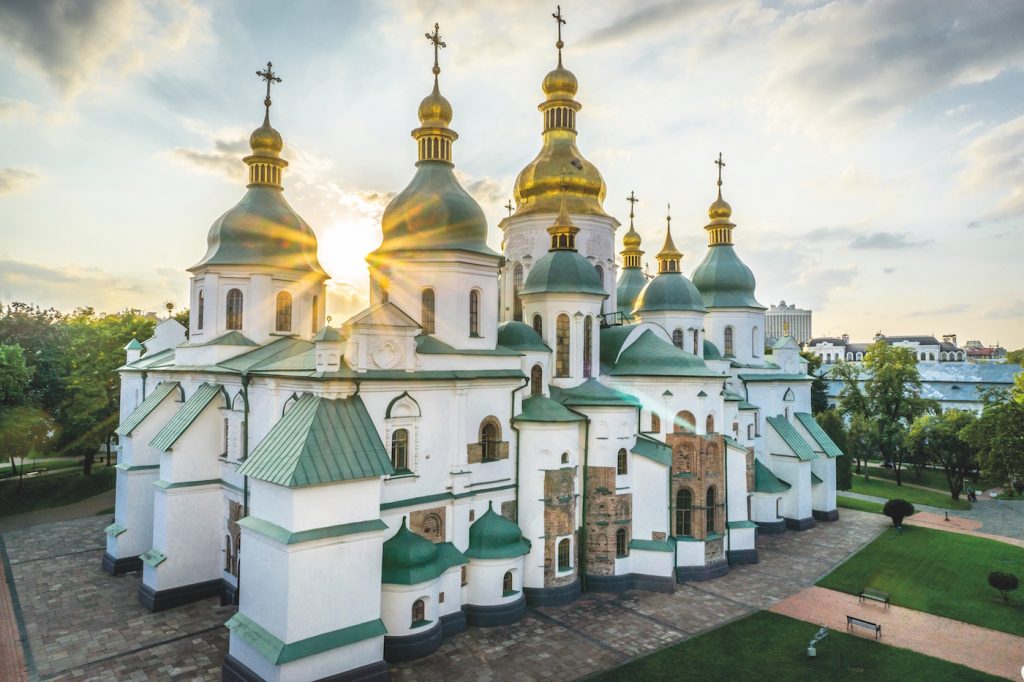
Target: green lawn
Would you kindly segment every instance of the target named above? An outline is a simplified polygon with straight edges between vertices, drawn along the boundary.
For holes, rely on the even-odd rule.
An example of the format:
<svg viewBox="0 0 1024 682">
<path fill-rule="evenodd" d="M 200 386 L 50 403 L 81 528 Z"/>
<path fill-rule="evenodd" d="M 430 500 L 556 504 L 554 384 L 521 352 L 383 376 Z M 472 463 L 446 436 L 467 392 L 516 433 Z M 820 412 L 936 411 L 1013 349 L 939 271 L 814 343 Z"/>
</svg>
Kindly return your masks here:
<svg viewBox="0 0 1024 682">
<path fill-rule="evenodd" d="M 115 470 L 104 466 L 94 467 L 92 476 L 85 477 L 80 470 L 69 471 L 51 475 L 23 479 L 20 484 L 17 479 L 0 482 L 0 516 L 5 516 L 70 504 L 99 494 L 115 487 Z"/>
<path fill-rule="evenodd" d="M 876 502 L 837 495 L 837 507 L 851 509 L 881 514 L 883 509 L 883 503 Z"/>
<path fill-rule="evenodd" d="M 893 604 L 1024 636 L 1024 595 L 1011 593 L 1010 602 L 1004 603 L 996 590 L 987 585 L 987 574 L 992 571 L 1012 572 L 1024 578 L 1024 548 L 992 540 L 906 525 L 899 535 L 891 527 L 817 584 L 823 587 L 855 594 L 867 587 L 889 592 Z"/>
<path fill-rule="evenodd" d="M 949 489 L 945 474 L 941 469 L 924 468 L 919 475 L 913 467 L 904 466 L 901 472 L 902 482 L 929 487 L 945 492 Z M 867 468 L 872 477 L 877 477 L 895 481 L 895 470 L 874 465 Z M 979 479 L 978 483 L 974 483 L 969 476 L 965 481 L 965 487 L 970 486 L 978 490 L 983 490 L 996 485 L 983 478 Z"/>
<path fill-rule="evenodd" d="M 852 492 L 881 497 L 888 499 L 902 498 L 916 505 L 923 504 L 946 509 L 959 509 L 967 510 L 972 507 L 965 497 L 959 500 L 952 500 L 949 495 L 905 486 L 898 486 L 893 482 L 875 478 L 865 481 L 862 475 L 854 475 L 852 479 Z"/>
<path fill-rule="evenodd" d="M 998 678 L 955 664 L 904 649 L 892 647 L 869 639 L 834 631 L 816 645 L 817 658 L 808 660 L 805 648 L 820 626 L 764 611 L 762 611 L 709 632 L 586 679 L 604 681 L 634 680 L 653 681 L 673 681 L 685 679 L 726 680 L 844 681 L 873 682 L 932 682 L 936 680 L 978 681 Z"/>
</svg>

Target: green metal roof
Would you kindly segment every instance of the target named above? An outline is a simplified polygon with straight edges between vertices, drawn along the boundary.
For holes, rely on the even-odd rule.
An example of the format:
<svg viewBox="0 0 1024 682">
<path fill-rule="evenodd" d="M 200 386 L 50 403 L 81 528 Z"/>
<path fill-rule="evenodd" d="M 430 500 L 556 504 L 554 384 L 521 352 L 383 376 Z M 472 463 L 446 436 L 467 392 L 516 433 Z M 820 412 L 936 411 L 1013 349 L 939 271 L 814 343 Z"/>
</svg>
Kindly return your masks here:
<svg viewBox="0 0 1024 682">
<path fill-rule="evenodd" d="M 772 345 L 772 349 L 775 350 L 784 348 L 790 342 L 797 343 L 793 337 L 789 336 L 782 336 Z"/>
<path fill-rule="evenodd" d="M 458 349 L 429 334 L 420 334 L 415 338 L 416 346 L 416 352 L 422 354 L 478 355 L 493 356 L 517 356 L 522 355 L 516 350 L 506 348 L 500 343 L 493 349 Z"/>
<path fill-rule="evenodd" d="M 316 341 L 339 342 L 344 340 L 344 338 L 339 330 L 328 325 L 319 330 L 312 340 Z"/>
<path fill-rule="evenodd" d="M 290 207 L 280 189 L 260 185 L 250 187 L 239 203 L 221 216 L 213 223 L 208 234 L 208 249 L 203 259 L 189 270 L 193 272 L 212 265 L 250 265 L 282 268 L 316 273 L 326 278 L 326 274 L 318 262 L 316 237 L 307 223 Z"/>
<path fill-rule="evenodd" d="M 791 488 L 790 484 L 780 479 L 765 465 L 759 460 L 755 459 L 754 491 L 765 493 L 783 493 Z"/>
<path fill-rule="evenodd" d="M 594 267 L 588 260 L 577 252 L 572 250 L 555 250 L 549 252 L 536 261 L 530 270 L 523 287 L 520 291 L 520 295 L 547 293 L 573 293 L 606 296 L 603 284 Z"/>
<path fill-rule="evenodd" d="M 199 347 L 219 345 L 244 346 L 256 346 L 260 345 L 249 339 L 240 332 L 241 331 L 230 331 L 222 335 L 207 341 L 186 344 L 190 347 Z"/>
<path fill-rule="evenodd" d="M 815 485 L 820 484 L 824 482 L 819 476 L 812 471 L 811 474 L 812 485 Z"/>
<path fill-rule="evenodd" d="M 729 436 L 723 436 L 724 440 L 727 444 L 739 449 L 746 451 L 748 448 L 741 443 L 737 440 Z"/>
<path fill-rule="evenodd" d="M 551 386 L 550 391 L 553 398 L 566 405 L 575 406 L 622 406 L 635 407 L 640 404 L 637 398 L 607 386 L 602 383 L 595 378 L 590 378 L 581 384 L 571 388 L 560 388 L 556 386 Z"/>
<path fill-rule="evenodd" d="M 616 299 L 619 312 L 629 316 L 634 307 L 635 300 L 640 292 L 647 283 L 647 279 L 640 268 L 624 268 L 618 280 L 616 291 Z"/>
<path fill-rule="evenodd" d="M 245 353 L 220 362 L 217 366 L 230 370 L 242 372 L 255 371 L 288 358 L 300 355 L 306 352 L 310 352 L 311 369 L 315 368 L 314 345 L 308 341 L 291 337 L 284 337 Z"/>
<path fill-rule="evenodd" d="M 703 356 L 705 360 L 722 360 L 723 356 L 713 342 L 706 339 L 703 340 Z"/>
<path fill-rule="evenodd" d="M 151 446 L 161 451 L 168 451 L 176 441 L 188 428 L 204 409 L 219 395 L 224 395 L 221 385 L 205 383 L 199 386 L 196 390 L 165 426 L 158 432 L 150 442 Z"/>
<path fill-rule="evenodd" d="M 742 373 L 737 376 L 744 382 L 773 382 L 814 381 L 813 377 L 803 374 L 771 373 Z"/>
<path fill-rule="evenodd" d="M 640 434 L 637 439 L 632 451 L 636 454 L 656 462 L 664 466 L 671 466 L 672 458 L 672 450 L 670 446 L 646 435 Z"/>
<path fill-rule="evenodd" d="M 838 446 L 820 426 L 814 417 L 807 413 L 798 412 L 794 414 L 798 420 L 822 449 L 828 457 L 835 458 L 844 454 Z"/>
<path fill-rule="evenodd" d="M 157 385 L 149 395 L 143 401 L 119 426 L 115 432 L 120 436 L 128 436 L 173 390 L 180 389 L 179 383 L 175 381 L 164 381 Z"/>
<path fill-rule="evenodd" d="M 464 556 L 474 559 L 504 559 L 522 556 L 530 551 L 530 542 L 524 539 L 517 523 L 494 512 L 491 501 L 488 510 L 469 527 L 469 546 Z"/>
<path fill-rule="evenodd" d="M 760 409 L 758 406 L 753 404 L 746 400 L 742 400 L 738 405 L 738 409 L 746 411 L 752 410 L 756 410 Z"/>
<path fill-rule="evenodd" d="M 674 552 L 675 543 L 675 539 L 671 536 L 664 540 L 647 540 L 634 538 L 629 541 L 629 548 L 638 550 L 664 552 L 669 553 Z"/>
<path fill-rule="evenodd" d="M 692 281 L 701 292 L 704 305 L 708 308 L 747 308 L 766 309 L 756 299 L 754 294 L 756 283 L 753 273 L 739 258 L 731 244 L 711 246 L 708 250 L 703 259 L 692 274 Z"/>
<path fill-rule="evenodd" d="M 142 370 L 152 368 L 164 364 L 168 364 L 173 365 L 175 358 L 175 348 L 168 348 L 158 352 L 144 355 L 139 359 L 123 366 L 118 369 L 127 369 Z"/>
<path fill-rule="evenodd" d="M 382 557 L 382 583 L 412 585 L 435 579 L 450 567 L 465 563 L 465 557 L 453 547 L 442 549 L 437 545 L 407 528 L 404 516 L 400 528 L 391 538 L 384 542 Z"/>
<path fill-rule="evenodd" d="M 800 435 L 784 416 L 767 417 L 767 423 L 775 430 L 794 453 L 801 461 L 810 461 L 819 459 L 810 446 Z"/>
<path fill-rule="evenodd" d="M 740 402 L 744 400 L 743 396 L 727 390 L 722 392 L 723 397 L 726 402 Z"/>
<path fill-rule="evenodd" d="M 133 337 L 131 341 L 125 346 L 123 350 L 128 351 L 132 351 L 136 350 L 139 351 L 143 351 L 144 347 L 137 339 Z"/>
<path fill-rule="evenodd" d="M 521 413 L 514 417 L 514 421 L 521 422 L 562 423 L 584 421 L 585 417 L 570 410 L 560 403 L 544 396 L 533 396 L 523 400 Z"/>
<path fill-rule="evenodd" d="M 244 641 L 266 660 L 275 665 L 279 665 L 376 637 L 382 637 L 388 633 L 382 620 L 376 619 L 295 641 L 287 644 L 241 612 L 236 612 L 224 625 L 238 638 Z"/>
<path fill-rule="evenodd" d="M 706 312 L 700 293 L 691 281 L 679 272 L 666 272 L 658 275 L 645 286 L 636 298 L 633 313 L 658 312 L 662 311 L 699 312 Z"/>
<path fill-rule="evenodd" d="M 722 374 L 709 369 L 701 358 L 680 349 L 658 337 L 653 331 L 647 330 L 620 354 L 616 363 L 610 367 L 601 367 L 604 373 L 613 376 L 659 376 L 712 377 L 721 378 Z"/>
<path fill-rule="evenodd" d="M 618 356 L 619 351 L 628 338 L 638 327 L 639 325 L 629 324 L 606 327 L 600 329 L 600 361 L 602 366 L 609 366 L 613 364 Z"/>
<path fill-rule="evenodd" d="M 334 401 L 305 393 L 271 429 L 238 471 L 241 474 L 286 487 L 299 487 L 394 474 L 394 470 L 383 444 L 361 399 L 357 396 Z"/>
<path fill-rule="evenodd" d="M 545 344 L 540 336 L 531 326 L 519 321 L 508 321 L 498 326 L 498 344 L 520 351 L 530 351 L 551 352 L 550 347 Z"/>
</svg>

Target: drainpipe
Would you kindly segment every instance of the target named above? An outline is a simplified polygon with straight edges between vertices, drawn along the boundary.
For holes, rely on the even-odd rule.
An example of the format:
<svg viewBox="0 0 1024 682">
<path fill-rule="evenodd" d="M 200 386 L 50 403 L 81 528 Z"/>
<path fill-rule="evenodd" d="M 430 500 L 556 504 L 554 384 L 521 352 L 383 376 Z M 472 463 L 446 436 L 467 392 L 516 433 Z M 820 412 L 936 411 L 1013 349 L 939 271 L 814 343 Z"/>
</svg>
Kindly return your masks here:
<svg viewBox="0 0 1024 682">
<path fill-rule="evenodd" d="M 244 461 L 248 457 L 249 435 L 249 409 L 248 388 L 251 378 L 247 373 L 243 372 L 241 376 L 243 407 L 242 455 L 241 459 Z M 243 476 L 243 517 L 249 516 L 249 503 L 248 476 Z"/>
<path fill-rule="evenodd" d="M 142 386 L 142 391 L 141 395 L 143 401 L 146 396 L 146 382 L 148 374 L 146 371 L 141 372 Z M 141 405 L 141 399 L 140 402 Z"/>
<path fill-rule="evenodd" d="M 521 467 L 520 458 L 520 437 L 519 430 L 516 426 L 514 421 L 515 411 L 515 394 L 530 384 L 530 379 L 524 376 L 524 383 L 520 386 L 512 390 L 511 394 L 510 421 L 510 428 L 516 433 L 516 447 L 515 451 L 516 461 L 516 465 L 514 485 L 515 505 L 515 520 L 518 526 L 519 520 L 519 493 L 520 471 Z"/>
<path fill-rule="evenodd" d="M 727 565 L 732 565 L 728 553 L 730 551 L 731 543 L 731 534 L 729 530 L 729 521 L 728 517 L 729 511 L 728 503 L 729 493 L 728 466 L 728 446 L 723 433 L 724 478 L 724 498 L 725 502 L 724 517 L 725 545 L 725 554 Z"/>
</svg>

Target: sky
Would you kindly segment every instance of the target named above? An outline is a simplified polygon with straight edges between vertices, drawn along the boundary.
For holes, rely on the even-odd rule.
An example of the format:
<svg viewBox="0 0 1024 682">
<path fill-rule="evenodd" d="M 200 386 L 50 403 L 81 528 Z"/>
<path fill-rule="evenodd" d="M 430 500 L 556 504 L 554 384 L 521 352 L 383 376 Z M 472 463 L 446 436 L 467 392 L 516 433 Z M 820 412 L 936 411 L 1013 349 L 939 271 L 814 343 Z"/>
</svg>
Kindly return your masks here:
<svg viewBox="0 0 1024 682">
<path fill-rule="evenodd" d="M 716 156 L 725 155 L 723 194 L 733 207 L 735 249 L 757 276 L 757 296 L 764 305 L 782 300 L 813 309 L 815 335 L 948 334 L 1016 349 L 1024 344 L 1024 3 L 1019 0 L 776 0 L 692 0 L 687 2 L 563 0 L 565 63 L 579 78 L 578 146 L 608 183 L 605 210 L 627 225 L 629 191 L 637 194 L 636 223 L 651 263 L 663 240 L 666 205 L 671 203 L 674 242 L 684 251 L 683 271 L 690 274 L 706 252 L 707 207 L 715 197 Z M 414 175 L 416 107 L 431 88 L 432 48 L 424 35 L 437 21 L 447 46 L 441 53 L 441 89 L 454 107 L 456 172 L 489 216 L 491 247 L 500 248 L 500 222 L 517 174 L 541 148 L 540 80 L 555 64 L 553 4 L 528 2 L 313 2 L 145 0 L 0 0 L 0 303 L 24 301 L 68 311 L 82 305 L 111 312 L 131 306 L 148 311 L 188 299 L 188 268 L 204 256 L 209 225 L 243 196 L 248 133 L 262 122 L 264 85 L 254 73 L 270 60 L 283 82 L 274 89 L 271 119 L 286 141 L 285 197 L 318 234 L 320 260 L 331 275 L 328 313 L 339 322 L 367 303 L 365 255 L 379 244 L 382 208 Z"/>
</svg>

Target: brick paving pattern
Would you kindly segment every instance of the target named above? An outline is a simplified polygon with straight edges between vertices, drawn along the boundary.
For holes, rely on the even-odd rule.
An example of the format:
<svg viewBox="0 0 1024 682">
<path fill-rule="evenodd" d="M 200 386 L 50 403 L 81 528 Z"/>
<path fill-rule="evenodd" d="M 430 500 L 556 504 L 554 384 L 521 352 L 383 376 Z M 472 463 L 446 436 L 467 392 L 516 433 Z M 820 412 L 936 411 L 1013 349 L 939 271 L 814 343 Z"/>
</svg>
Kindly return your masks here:
<svg viewBox="0 0 1024 682">
<path fill-rule="evenodd" d="M 950 515 L 948 522 L 943 514 L 928 512 L 919 512 L 904 520 L 904 524 L 935 529 L 961 534 L 965 534 L 998 541 L 1018 546 L 1024 547 L 1024 540 L 1018 538 L 992 534 L 978 531 L 986 524 L 976 520 Z M 1024 518 L 1020 522 L 1024 526 Z"/>
<path fill-rule="evenodd" d="M 8 586 L 8 576 L 5 566 L 0 561 L 0 680 L 11 682 L 27 682 L 28 678 L 26 663 L 24 657 L 10 592 Z"/>
<path fill-rule="evenodd" d="M 445 642 L 439 651 L 424 659 L 390 667 L 394 680 L 507 680 L 572 679 L 611 667 L 764 608 L 804 589 L 875 537 L 889 521 L 881 516 L 843 509 L 841 520 L 801 533 L 762 536 L 758 540 L 761 564 L 735 567 L 727 576 L 716 580 L 679 586 L 673 595 L 629 591 L 622 595 L 588 594 L 571 606 L 530 610 L 520 623 L 502 628 L 472 629 Z M 138 574 L 113 578 L 100 570 L 107 517 L 93 517 L 13 531 L 4 535 L 31 652 L 30 678 L 45 680 L 220 680 L 220 665 L 227 648 L 227 632 L 223 625 L 235 609 L 220 606 L 215 598 L 154 615 L 137 603 Z"/>
<path fill-rule="evenodd" d="M 885 644 L 908 649 L 1010 679 L 1016 680 L 1024 663 L 1024 637 L 1014 635 L 910 609 L 866 601 L 862 605 L 856 596 L 819 587 L 811 587 L 776 604 L 770 611 L 838 630 L 845 630 L 847 614 L 882 625 L 880 641 Z M 861 628 L 854 628 L 855 633 L 873 639 L 875 633 Z"/>
</svg>

